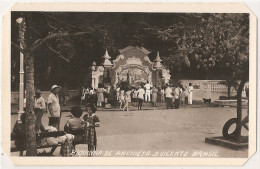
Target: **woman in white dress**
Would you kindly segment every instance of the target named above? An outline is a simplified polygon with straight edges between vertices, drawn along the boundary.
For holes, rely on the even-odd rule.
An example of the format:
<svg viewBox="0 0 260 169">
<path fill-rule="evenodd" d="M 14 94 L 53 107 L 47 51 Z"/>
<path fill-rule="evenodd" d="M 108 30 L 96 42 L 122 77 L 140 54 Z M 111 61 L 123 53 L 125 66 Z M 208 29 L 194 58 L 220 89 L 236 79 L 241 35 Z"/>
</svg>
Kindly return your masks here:
<svg viewBox="0 0 260 169">
<path fill-rule="evenodd" d="M 189 83 L 188 92 L 188 104 L 190 104 L 191 106 L 192 102 L 192 96 L 193 88 L 192 83 Z"/>
<path fill-rule="evenodd" d="M 122 105 L 124 104 L 125 100 L 125 93 L 123 89 L 121 89 L 120 92 L 120 109 L 122 109 Z"/>
</svg>

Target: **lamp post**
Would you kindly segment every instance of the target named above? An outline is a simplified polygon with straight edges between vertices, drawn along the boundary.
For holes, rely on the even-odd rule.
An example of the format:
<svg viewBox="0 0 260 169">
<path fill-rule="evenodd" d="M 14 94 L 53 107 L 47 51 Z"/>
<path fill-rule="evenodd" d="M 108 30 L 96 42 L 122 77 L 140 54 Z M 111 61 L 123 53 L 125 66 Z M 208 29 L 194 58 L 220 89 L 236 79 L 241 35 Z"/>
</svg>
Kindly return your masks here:
<svg viewBox="0 0 260 169">
<path fill-rule="evenodd" d="M 20 69 L 19 73 L 20 75 L 19 92 L 19 104 L 18 119 L 18 123 L 21 123 L 21 116 L 24 112 L 24 55 L 21 51 L 20 54 Z M 19 32 L 20 46 L 23 50 L 23 44 L 22 46 L 21 40 L 24 39 L 25 24 L 24 20 L 25 19 L 21 17 L 16 20 L 16 21 L 19 25 Z"/>
</svg>

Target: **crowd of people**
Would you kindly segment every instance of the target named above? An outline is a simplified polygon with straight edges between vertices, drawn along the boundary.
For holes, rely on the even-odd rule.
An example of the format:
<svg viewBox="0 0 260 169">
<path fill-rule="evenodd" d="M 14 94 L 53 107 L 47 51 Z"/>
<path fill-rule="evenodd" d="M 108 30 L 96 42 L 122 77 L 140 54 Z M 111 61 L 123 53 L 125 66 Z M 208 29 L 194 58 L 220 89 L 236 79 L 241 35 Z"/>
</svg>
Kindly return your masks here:
<svg viewBox="0 0 260 169">
<path fill-rule="evenodd" d="M 156 87 L 152 85 L 148 80 L 147 83 L 142 85 L 132 86 L 120 86 L 118 83 L 115 88 L 113 86 L 109 88 L 105 87 L 101 84 L 99 84 L 97 89 L 93 89 L 92 87 L 86 88 L 82 88 L 80 104 L 89 103 L 96 105 L 98 107 L 103 107 L 107 105 L 115 107 L 119 107 L 119 109 L 125 111 L 129 111 L 129 103 L 132 102 L 132 105 L 137 107 L 140 111 L 142 108 L 143 102 L 147 102 L 152 103 L 152 106 L 156 107 L 160 103 L 166 102 L 166 109 L 173 108 L 178 109 L 180 104 L 192 104 L 192 94 L 193 88 L 191 82 L 188 87 L 184 87 L 180 84 L 173 86 L 166 84 L 160 87 Z"/>
<path fill-rule="evenodd" d="M 148 80 L 147 83 L 133 87 L 129 86 L 120 86 L 118 83 L 115 88 L 113 86 L 109 88 L 99 84 L 97 89 L 93 89 L 92 87 L 86 88 L 82 88 L 80 100 L 80 105 L 72 107 L 70 116 L 64 127 L 64 131 L 68 133 L 72 132 L 73 130 L 86 128 L 84 138 L 79 137 L 73 138 L 76 140 L 83 139 L 86 144 L 88 144 L 88 150 L 93 152 L 96 148 L 96 134 L 95 127 L 99 127 L 99 117 L 95 114 L 97 107 L 101 107 L 109 105 L 116 107 L 123 111 L 129 111 L 129 103 L 132 102 L 132 105 L 138 108 L 138 110 L 142 110 L 143 102 L 149 102 L 155 107 L 160 103 L 166 102 L 166 108 L 171 109 L 173 108 L 178 109 L 180 103 L 183 103 L 185 99 L 188 104 L 192 104 L 192 86 L 190 83 L 189 87 L 183 88 L 181 85 L 171 86 L 168 83 L 161 87 L 154 87 Z M 52 129 L 56 131 L 60 131 L 61 109 L 60 104 L 67 105 L 69 98 L 69 90 L 65 85 L 63 89 L 60 86 L 54 85 L 51 88 L 51 92 L 48 97 L 47 102 L 42 98 L 40 89 L 35 91 L 34 111 L 36 116 L 35 131 L 38 133 Z M 26 145 L 23 141 L 20 141 L 25 139 L 24 130 L 20 131 L 17 123 L 14 127 L 13 133 L 20 136 L 16 141 L 17 147 L 20 147 L 22 151 Z M 48 112 L 49 116 L 49 122 L 47 127 L 42 124 L 42 117 L 45 112 Z M 25 124 L 25 113 L 21 117 L 22 124 Z M 85 115 L 83 112 L 83 105 L 85 108 Z M 74 150 L 76 145 L 71 145 Z M 24 102 L 26 105 L 26 98 Z"/>
</svg>

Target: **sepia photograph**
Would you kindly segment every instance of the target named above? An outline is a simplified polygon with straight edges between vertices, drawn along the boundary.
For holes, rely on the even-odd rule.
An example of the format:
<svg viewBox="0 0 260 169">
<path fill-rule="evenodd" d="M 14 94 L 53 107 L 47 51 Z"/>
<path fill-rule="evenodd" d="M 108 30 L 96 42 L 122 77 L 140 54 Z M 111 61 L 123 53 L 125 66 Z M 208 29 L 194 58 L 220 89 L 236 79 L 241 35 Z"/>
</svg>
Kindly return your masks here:
<svg viewBox="0 0 260 169">
<path fill-rule="evenodd" d="M 252 74 L 256 71 L 256 64 L 249 59 L 256 59 L 255 52 L 250 53 L 250 36 L 253 32 L 250 23 L 251 14 L 247 12 L 195 12 L 161 11 L 112 11 L 76 10 L 72 11 L 60 10 L 27 10 L 10 10 L 10 42 L 9 71 L 10 89 L 9 93 L 10 101 L 9 123 L 7 136 L 10 142 L 8 149 L 11 157 L 46 157 L 53 158 L 57 157 L 96 158 L 112 157 L 119 160 L 123 157 L 131 158 L 172 159 L 186 158 L 203 159 L 246 159 L 250 157 L 249 147 L 256 148 L 249 140 L 254 143 L 256 138 L 254 125 L 256 119 L 249 118 L 249 114 L 255 117 L 255 113 L 248 110 L 256 110 L 255 100 L 256 96 L 256 75 Z M 251 71 L 250 66 L 255 70 Z"/>
</svg>

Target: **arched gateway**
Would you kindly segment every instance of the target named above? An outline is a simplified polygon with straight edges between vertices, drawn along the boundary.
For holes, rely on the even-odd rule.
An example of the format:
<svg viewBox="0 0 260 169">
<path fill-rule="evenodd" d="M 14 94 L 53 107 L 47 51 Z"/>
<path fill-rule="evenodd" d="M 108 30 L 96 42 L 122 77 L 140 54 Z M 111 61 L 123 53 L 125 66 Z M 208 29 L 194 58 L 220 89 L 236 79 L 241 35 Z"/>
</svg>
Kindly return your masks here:
<svg viewBox="0 0 260 169">
<path fill-rule="evenodd" d="M 157 56 L 153 63 L 151 62 L 148 56 L 150 52 L 144 48 L 134 47 L 130 46 L 120 50 L 120 55 L 117 56 L 115 60 L 113 60 L 111 64 L 110 57 L 107 51 L 104 56 L 104 61 L 102 66 L 97 66 L 93 62 L 92 71 L 92 86 L 97 89 L 98 83 L 102 83 L 106 86 L 114 86 L 118 83 L 123 81 L 127 81 L 130 85 L 135 86 L 141 83 L 145 83 L 148 81 L 152 83 L 153 85 L 158 87 L 164 85 L 162 84 L 168 83 L 171 76 L 166 68 L 160 63 L 161 61 L 158 51 Z"/>
</svg>

